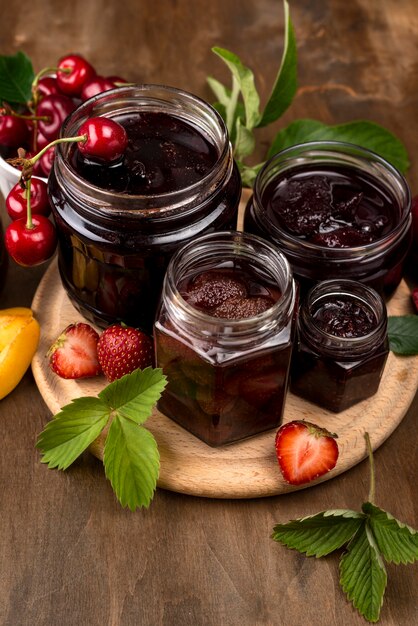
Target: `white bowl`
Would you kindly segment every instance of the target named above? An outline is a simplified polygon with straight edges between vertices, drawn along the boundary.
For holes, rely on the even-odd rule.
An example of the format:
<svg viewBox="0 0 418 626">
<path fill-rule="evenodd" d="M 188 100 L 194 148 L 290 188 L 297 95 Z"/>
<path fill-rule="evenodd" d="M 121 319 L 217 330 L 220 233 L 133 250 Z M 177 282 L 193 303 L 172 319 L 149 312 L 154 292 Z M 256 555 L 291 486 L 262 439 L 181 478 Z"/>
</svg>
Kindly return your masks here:
<svg viewBox="0 0 418 626">
<path fill-rule="evenodd" d="M 21 172 L 20 170 L 12 166 L 3 159 L 0 155 L 0 190 L 5 199 L 12 188 L 19 180 Z M 47 178 L 41 178 L 46 182 L 47 182 Z M 37 176 L 38 179 L 42 177 Z"/>
</svg>

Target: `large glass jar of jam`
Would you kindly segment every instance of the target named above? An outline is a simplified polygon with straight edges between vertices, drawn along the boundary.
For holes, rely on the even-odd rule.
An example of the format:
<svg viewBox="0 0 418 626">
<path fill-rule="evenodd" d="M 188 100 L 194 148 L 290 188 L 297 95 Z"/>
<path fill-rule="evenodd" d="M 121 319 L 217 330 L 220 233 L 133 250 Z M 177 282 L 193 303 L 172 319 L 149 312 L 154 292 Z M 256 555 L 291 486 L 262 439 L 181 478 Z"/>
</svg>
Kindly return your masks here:
<svg viewBox="0 0 418 626">
<path fill-rule="evenodd" d="M 399 172 L 381 157 L 358 146 L 337 142 L 313 142 L 287 148 L 270 159 L 260 171 L 255 182 L 254 191 L 245 211 L 244 230 L 266 237 L 285 253 L 305 291 L 317 281 L 336 278 L 357 280 L 370 285 L 380 292 L 393 290 L 401 279 L 404 261 L 411 241 L 411 196 L 407 182 Z"/>
<path fill-rule="evenodd" d="M 291 392 L 333 412 L 343 411 L 356 403 L 373 395 L 377 392 L 388 354 L 387 323 L 386 307 L 380 295 L 373 289 L 355 281 L 345 280 L 329 280 L 317 284 L 308 294 L 300 310 L 298 320 L 298 338 L 293 355 L 291 374 Z"/>
<path fill-rule="evenodd" d="M 241 188 L 240 177 L 234 162 L 226 128 L 219 114 L 206 103 L 193 95 L 174 88 L 151 85 L 118 88 L 101 94 L 79 106 L 67 119 L 61 132 L 65 136 L 76 136 L 79 126 L 90 116 L 107 116 L 121 123 L 127 131 L 129 143 L 123 159 L 109 167 L 85 160 L 73 144 L 57 146 L 54 168 L 49 181 L 49 188 L 59 240 L 59 267 L 63 284 L 75 306 L 88 318 L 101 325 L 118 320 L 151 330 L 167 264 L 173 253 L 182 245 L 202 234 L 235 227 Z"/>
<path fill-rule="evenodd" d="M 211 446 L 216 446 L 241 439 L 276 427 L 280 424 L 286 395 L 295 324 L 296 292 L 291 270 L 286 258 L 266 241 L 248 234 L 233 232 L 223 232 L 202 237 L 179 250 L 170 262 L 164 282 L 161 305 L 154 329 L 157 365 L 162 367 L 169 381 L 158 406 L 162 412 Z"/>
</svg>

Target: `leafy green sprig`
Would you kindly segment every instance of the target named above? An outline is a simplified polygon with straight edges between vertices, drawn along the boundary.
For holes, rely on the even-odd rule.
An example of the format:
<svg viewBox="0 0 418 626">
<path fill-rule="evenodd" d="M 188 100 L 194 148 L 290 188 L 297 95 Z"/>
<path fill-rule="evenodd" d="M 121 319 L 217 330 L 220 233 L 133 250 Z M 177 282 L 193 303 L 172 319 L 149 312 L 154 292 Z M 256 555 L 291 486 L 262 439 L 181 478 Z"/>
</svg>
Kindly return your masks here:
<svg viewBox="0 0 418 626">
<path fill-rule="evenodd" d="M 95 397 L 87 397 L 77 398 L 63 408 L 47 425 L 40 435 L 36 444 L 43 454 L 42 462 L 47 463 L 49 468 L 67 469 L 107 427 L 108 428 L 104 446 L 104 461 L 105 472 L 119 501 L 123 507 L 129 507 L 132 511 L 139 507 L 148 507 L 155 492 L 159 471 L 159 454 L 157 444 L 152 434 L 142 426 L 150 415 L 154 405 L 159 398 L 166 384 L 166 379 L 161 369 L 149 367 L 143 370 L 137 370 L 109 384 Z"/>
<path fill-rule="evenodd" d="M 294 30 L 290 15 L 288 1 L 284 0 L 284 45 L 281 62 L 271 93 L 263 111 L 260 113 L 260 99 L 255 83 L 253 72 L 243 64 L 240 58 L 232 52 L 215 46 L 212 51 L 221 58 L 230 70 L 233 85 L 229 88 L 213 77 L 208 77 L 208 83 L 218 101 L 213 104 L 225 120 L 234 150 L 234 156 L 238 164 L 244 185 L 251 187 L 264 162 L 251 167 L 245 163 L 245 159 L 253 153 L 256 143 L 254 131 L 258 128 L 266 126 L 278 120 L 290 105 L 297 91 L 297 50 Z M 408 155 L 402 142 L 390 132 L 378 124 L 362 120 L 331 126 L 315 120 L 301 119 L 293 122 L 278 132 L 274 139 L 266 156 L 268 158 L 280 151 L 295 144 L 321 140 L 335 140 L 357 144 L 378 153 L 404 173 L 409 167 Z"/>
<path fill-rule="evenodd" d="M 404 524 L 373 503 L 375 495 L 375 485 L 373 455 L 369 437 L 366 432 L 365 436 L 369 453 L 371 477 L 369 499 L 362 505 L 361 512 L 342 509 L 330 510 L 275 526 L 272 539 L 309 556 L 323 557 L 345 546 L 347 547 L 340 560 L 340 583 L 348 598 L 364 618 L 372 623 L 378 621 L 387 582 L 387 576 L 384 561 L 397 564 L 408 564 L 418 559 L 418 531 Z"/>
</svg>

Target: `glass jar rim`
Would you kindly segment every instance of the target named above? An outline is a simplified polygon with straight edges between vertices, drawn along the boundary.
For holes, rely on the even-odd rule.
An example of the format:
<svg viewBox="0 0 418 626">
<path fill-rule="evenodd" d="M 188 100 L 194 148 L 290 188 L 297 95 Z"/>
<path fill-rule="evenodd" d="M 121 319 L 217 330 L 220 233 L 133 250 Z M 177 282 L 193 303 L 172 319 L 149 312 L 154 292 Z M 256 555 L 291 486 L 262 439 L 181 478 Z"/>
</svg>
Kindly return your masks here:
<svg viewBox="0 0 418 626">
<path fill-rule="evenodd" d="M 330 159 L 334 156 L 344 156 L 352 159 L 357 157 L 357 162 L 343 163 L 355 168 L 360 158 L 363 163 L 376 163 L 391 175 L 405 195 L 400 220 L 392 230 L 384 236 L 370 243 L 349 247 L 327 247 L 307 241 L 289 233 L 285 230 L 270 222 L 268 227 L 272 229 L 272 238 L 276 237 L 279 242 L 302 252 L 310 251 L 314 253 L 323 252 L 341 261 L 345 260 L 347 255 L 360 256 L 371 254 L 378 254 L 392 242 L 395 234 L 406 231 L 410 222 L 411 191 L 405 178 L 399 170 L 385 159 L 373 151 L 358 145 L 347 142 L 323 140 L 296 144 L 283 149 L 268 159 L 258 173 L 254 183 L 253 200 L 256 205 L 257 210 L 265 214 L 265 209 L 262 200 L 264 178 L 279 161 L 292 163 L 284 170 L 279 171 L 287 171 L 303 164 L 303 159 L 316 155 L 326 157 Z M 302 153 L 299 157 L 288 158 L 298 151 Z"/>
<path fill-rule="evenodd" d="M 103 189 L 89 182 L 79 175 L 66 158 L 73 145 L 68 143 L 57 145 L 54 167 L 56 174 L 62 169 L 62 177 L 77 186 L 77 192 L 89 198 L 96 197 L 99 204 L 105 204 L 107 212 L 120 214 L 120 204 L 123 204 L 123 211 L 138 215 L 142 213 L 149 217 L 158 212 L 159 216 L 184 208 L 184 198 L 188 198 L 188 205 L 200 196 L 202 188 L 214 191 L 218 186 L 217 179 L 223 166 L 227 166 L 227 176 L 233 167 L 232 159 L 227 163 L 231 147 L 225 122 L 215 108 L 201 98 L 187 91 L 175 87 L 159 84 L 143 84 L 117 87 L 98 94 L 80 104 L 66 119 L 61 128 L 60 137 L 75 136 L 80 125 L 90 116 L 102 112 L 111 113 L 110 103 L 122 104 L 124 98 L 132 102 L 136 99 L 136 109 L 142 97 L 146 110 L 154 110 L 160 105 L 170 108 L 170 99 L 164 100 L 163 95 L 174 98 L 172 109 L 172 115 L 182 113 L 181 102 L 185 105 L 194 106 L 205 115 L 205 123 L 212 122 L 217 132 L 217 138 L 221 140 L 221 149 L 213 166 L 201 179 L 192 184 L 170 192 L 155 194 L 124 194 Z M 128 204 L 142 202 L 152 206 L 141 208 L 129 208 Z M 118 202 L 118 207 L 114 209 L 115 197 Z M 202 128 L 203 123 L 198 127 L 203 134 Z"/>
<path fill-rule="evenodd" d="M 379 293 L 369 286 L 354 280 L 346 279 L 330 279 L 319 282 L 310 289 L 302 306 L 299 317 L 299 324 L 307 342 L 316 348 L 324 349 L 333 355 L 337 355 L 343 360 L 347 360 L 346 353 L 349 349 L 352 355 L 360 356 L 370 350 L 371 344 L 384 339 L 387 332 L 387 312 L 385 303 Z M 364 302 L 367 306 L 376 316 L 377 325 L 369 332 L 357 337 L 341 337 L 328 332 L 317 325 L 312 314 L 316 304 L 335 295 L 348 297 L 355 300 Z M 354 360 L 352 356 L 348 360 Z"/>
<path fill-rule="evenodd" d="M 296 290 L 291 267 L 285 255 L 261 237 L 240 231 L 219 231 L 202 236 L 180 248 L 171 259 L 164 280 L 163 293 L 168 293 L 168 300 L 175 302 L 177 321 L 191 320 L 199 327 L 203 327 L 208 335 L 213 331 L 218 333 L 220 327 L 227 327 L 234 339 L 240 336 L 244 337 L 254 332 L 255 327 L 262 332 L 270 332 L 273 326 L 277 326 L 281 318 L 291 312 L 296 299 Z M 193 306 L 182 297 L 177 286 L 178 280 L 174 268 L 191 253 L 199 258 L 205 246 L 210 246 L 212 250 L 217 240 L 221 246 L 219 253 L 227 253 L 230 246 L 231 259 L 246 255 L 237 255 L 237 251 L 243 253 L 245 245 L 248 251 L 252 251 L 256 248 L 266 254 L 270 255 L 270 260 L 275 260 L 282 273 L 281 295 L 277 301 L 265 311 L 252 317 L 238 319 L 216 318 Z M 262 266 L 269 272 L 269 276 L 274 279 L 272 266 Z M 223 255 L 224 260 L 229 259 Z M 187 266 L 181 268 L 183 271 Z M 285 320 L 282 320 L 284 326 Z"/>
</svg>

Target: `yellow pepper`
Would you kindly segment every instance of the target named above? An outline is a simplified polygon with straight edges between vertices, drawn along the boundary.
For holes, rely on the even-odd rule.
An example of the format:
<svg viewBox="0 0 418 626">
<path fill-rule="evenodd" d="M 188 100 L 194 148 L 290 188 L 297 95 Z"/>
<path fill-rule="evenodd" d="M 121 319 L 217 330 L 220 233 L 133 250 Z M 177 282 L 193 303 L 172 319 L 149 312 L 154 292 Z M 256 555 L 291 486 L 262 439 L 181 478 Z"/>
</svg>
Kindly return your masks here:
<svg viewBox="0 0 418 626">
<path fill-rule="evenodd" d="M 22 307 L 18 307 L 8 309 L 0 310 L 0 400 L 8 394 L 15 388 L 22 378 L 29 366 L 38 346 L 40 334 L 40 328 L 38 323 L 33 316 L 31 309 Z"/>
</svg>

